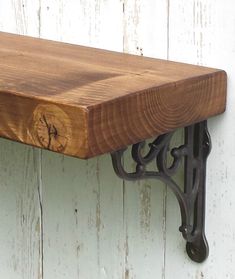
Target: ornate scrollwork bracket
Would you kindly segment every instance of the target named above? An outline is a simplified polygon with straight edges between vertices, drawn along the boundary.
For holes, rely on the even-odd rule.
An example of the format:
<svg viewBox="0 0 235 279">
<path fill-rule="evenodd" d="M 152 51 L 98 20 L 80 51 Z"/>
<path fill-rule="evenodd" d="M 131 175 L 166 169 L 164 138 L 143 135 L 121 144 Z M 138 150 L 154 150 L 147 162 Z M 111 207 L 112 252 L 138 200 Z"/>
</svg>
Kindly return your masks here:
<svg viewBox="0 0 235 279">
<path fill-rule="evenodd" d="M 124 149 L 111 153 L 113 166 L 116 173 L 119 177 L 128 180 L 136 180 L 152 178 L 158 179 L 168 185 L 176 196 L 179 203 L 182 221 L 182 223 L 179 229 L 187 243 L 186 248 L 187 254 L 193 261 L 202 262 L 208 257 L 209 249 L 205 234 L 205 188 L 206 166 L 206 161 L 211 149 L 211 142 L 207 127 L 207 122 L 204 121 L 185 128 L 184 144 L 176 148 L 170 149 L 170 143 L 174 132 L 162 135 L 149 144 L 149 150 L 147 154 L 143 155 L 143 149 L 145 142 L 136 143 L 132 147 L 132 157 L 136 165 L 136 170 L 133 172 L 126 172 L 123 165 L 123 159 Z M 173 176 L 179 168 L 181 162 L 184 162 L 184 185 L 183 189 L 174 181 Z M 151 171 L 147 170 L 147 166 L 151 161 L 156 161 L 156 170 Z M 168 165 L 167 159 L 169 151 L 173 158 L 172 163 Z"/>
</svg>

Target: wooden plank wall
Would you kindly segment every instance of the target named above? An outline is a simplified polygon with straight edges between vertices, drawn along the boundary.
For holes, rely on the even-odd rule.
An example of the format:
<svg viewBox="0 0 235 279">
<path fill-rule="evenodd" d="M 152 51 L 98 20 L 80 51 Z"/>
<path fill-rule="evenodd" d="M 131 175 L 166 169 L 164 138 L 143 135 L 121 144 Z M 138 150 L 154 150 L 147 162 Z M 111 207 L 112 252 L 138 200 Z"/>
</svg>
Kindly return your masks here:
<svg viewBox="0 0 235 279">
<path fill-rule="evenodd" d="M 0 141 L 0 278 L 9 279 L 49 279 L 53 278 L 106 279 L 173 279 L 176 273 L 178 278 L 213 279 L 235 279 L 235 223 L 233 219 L 235 208 L 234 170 L 235 160 L 235 131 L 234 126 L 235 114 L 233 106 L 235 99 L 234 91 L 235 87 L 235 25 L 234 0 L 202 0 L 76 0 L 0 0 L 0 30 L 85 45 L 155 57 L 223 68 L 229 73 L 227 113 L 209 121 L 209 128 L 213 141 L 213 149 L 208 162 L 207 221 L 207 234 L 210 246 L 210 258 L 203 264 L 199 265 L 191 262 L 184 252 L 184 242 L 177 230 L 180 223 L 178 206 L 175 198 L 161 183 L 150 181 L 135 183 L 124 182 L 115 176 L 111 167 L 109 154 L 91 160 L 84 161 L 29 147 L 2 139 Z"/>
</svg>

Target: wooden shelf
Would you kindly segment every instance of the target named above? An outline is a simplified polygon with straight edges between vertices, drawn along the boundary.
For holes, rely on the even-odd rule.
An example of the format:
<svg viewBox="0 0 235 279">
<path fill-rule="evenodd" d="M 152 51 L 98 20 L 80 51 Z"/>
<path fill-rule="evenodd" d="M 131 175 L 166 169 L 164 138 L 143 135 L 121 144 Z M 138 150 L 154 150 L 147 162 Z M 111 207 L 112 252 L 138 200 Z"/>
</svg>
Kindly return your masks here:
<svg viewBox="0 0 235 279">
<path fill-rule="evenodd" d="M 207 130 L 206 121 L 209 117 L 222 113 L 225 109 L 226 97 L 226 73 L 220 70 L 149 58 L 44 40 L 4 33 L 0 33 L 0 136 L 13 140 L 76 157 L 87 158 L 110 152 L 114 169 L 117 175 L 123 179 L 136 180 L 152 178 L 159 179 L 171 188 L 179 203 L 182 221 L 180 231 L 187 242 L 186 250 L 190 258 L 196 262 L 202 262 L 208 257 L 209 249 L 205 234 L 205 194 L 206 160 L 211 148 L 210 136 Z M 170 149 L 170 142 L 174 129 L 185 126 L 184 143 L 180 146 Z M 127 145 L 132 145 L 131 156 L 136 167 L 134 172 L 127 172 L 123 163 L 123 156 Z M 184 186 L 177 184 L 173 177 L 182 162 L 184 166 Z M 149 150 L 146 155 L 142 154 L 143 141 L 154 136 L 158 137 L 149 145 Z M 173 158 L 171 166 L 166 163 L 169 152 Z M 156 165 L 152 171 L 146 166 L 154 161 Z"/>
<path fill-rule="evenodd" d="M 0 136 L 13 140 L 73 156 L 83 158 L 88 158 L 101 154 L 114 151 L 154 136 L 166 133 L 180 127 L 187 126 L 221 113 L 225 110 L 226 94 L 226 73 L 220 70 L 137 56 L 44 40 L 4 33 L 0 33 Z"/>
</svg>

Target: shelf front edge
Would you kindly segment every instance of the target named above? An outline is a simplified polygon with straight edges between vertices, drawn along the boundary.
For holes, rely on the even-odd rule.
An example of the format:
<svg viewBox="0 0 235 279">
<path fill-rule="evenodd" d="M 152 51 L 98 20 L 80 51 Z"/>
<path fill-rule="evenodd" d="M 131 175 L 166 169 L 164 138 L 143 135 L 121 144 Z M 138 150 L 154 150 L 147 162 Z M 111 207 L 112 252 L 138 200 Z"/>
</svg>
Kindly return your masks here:
<svg viewBox="0 0 235 279">
<path fill-rule="evenodd" d="M 170 131 L 180 127 L 184 127 L 224 112 L 226 103 L 226 72 L 218 70 L 214 73 L 195 78 L 168 84 L 161 87 L 154 88 L 135 93 L 90 107 L 86 108 L 57 103 L 52 103 L 49 101 L 17 95 L 7 92 L 0 92 L 0 136 L 9 139 L 34 146 L 68 155 L 85 159 L 117 150 L 129 145 Z"/>
<path fill-rule="evenodd" d="M 174 130 L 180 127 L 185 127 L 204 120 L 224 112 L 226 107 L 227 76 L 225 71 L 219 70 L 210 74 L 164 85 L 164 86 L 143 91 L 133 94 L 95 106 L 89 109 L 88 118 L 88 143 L 89 149 L 87 157 L 93 157 L 105 153 L 117 150 L 127 146 Z"/>
<path fill-rule="evenodd" d="M 0 115 L 1 119 L 0 124 L 0 136 L 11 140 L 34 146 L 52 151 L 76 157 L 85 158 L 87 157 L 88 144 L 87 137 L 87 116 L 86 109 L 79 107 L 70 106 L 65 104 L 52 103 L 48 101 L 30 97 L 16 95 L 9 92 L 0 92 Z"/>
</svg>

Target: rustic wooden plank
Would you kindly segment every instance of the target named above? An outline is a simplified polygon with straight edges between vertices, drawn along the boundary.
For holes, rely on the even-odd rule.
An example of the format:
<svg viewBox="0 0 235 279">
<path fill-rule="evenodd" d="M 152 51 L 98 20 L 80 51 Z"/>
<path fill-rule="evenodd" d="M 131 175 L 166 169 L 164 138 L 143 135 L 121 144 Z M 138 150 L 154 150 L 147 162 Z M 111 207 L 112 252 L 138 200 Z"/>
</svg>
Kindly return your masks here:
<svg viewBox="0 0 235 279">
<path fill-rule="evenodd" d="M 0 232 L 1 247 L 0 262 L 1 277 L 18 279 L 27 278 L 42 278 L 43 269 L 42 264 L 43 253 L 42 248 L 41 212 L 40 177 L 39 168 L 40 170 L 39 150 L 1 139 L 0 144 L 0 178 L 1 176 L 0 189 L 1 193 L 0 198 L 1 209 L 0 214 L 1 225 Z M 38 36 L 38 28 L 39 24 L 38 20 L 39 0 L 24 0 L 20 1 L 16 0 L 10 1 L 0 1 L 0 31 L 19 33 Z"/>
<path fill-rule="evenodd" d="M 125 264 L 125 279 L 140 278 L 164 278 L 165 270 L 165 200 L 166 188 L 161 182 L 153 180 L 145 180 L 134 183 L 128 181 L 124 181 L 124 218 L 125 248 L 124 252 Z M 130 53 L 146 56 L 159 57 L 163 59 L 167 58 L 167 1 L 163 0 L 150 0 L 145 2 L 137 0 L 126 0 L 124 3 L 124 51 Z M 133 164 L 130 153 L 130 151 L 124 159 L 125 166 L 130 168 Z M 152 31 L 154 27 L 154 37 Z"/>
<path fill-rule="evenodd" d="M 108 0 L 110 1 L 101 0 L 93 1 L 82 1 L 72 0 L 68 1 L 62 0 L 51 0 L 47 1 L 42 1 L 41 6 L 41 23 L 40 27 L 41 31 L 41 37 L 53 40 L 63 41 L 69 43 L 102 48 L 113 50 L 122 51 L 122 42 L 123 38 L 122 25 L 122 3 L 119 1 Z"/>
<path fill-rule="evenodd" d="M 13 0 L 11 1 L 0 1 L 0 30 L 2 31 L 15 33 L 19 34 L 32 35 L 38 37 L 40 32 L 39 28 L 40 22 L 40 0 L 21 0 L 17 1 Z"/>
<path fill-rule="evenodd" d="M 228 93 L 228 106 L 226 114 L 209 121 L 209 129 L 212 139 L 212 151 L 208 159 L 207 180 L 206 233 L 210 248 L 210 253 L 209 257 L 205 263 L 199 265 L 189 260 L 186 254 L 181 253 L 185 246 L 185 242 L 179 234 L 173 232 L 177 230 L 180 223 L 180 218 L 179 213 L 177 218 L 178 205 L 173 195 L 168 194 L 167 213 L 167 235 L 166 258 L 166 268 L 165 279 L 172 279 L 172 270 L 177 270 L 177 277 L 182 278 L 199 279 L 206 278 L 210 279 L 215 278 L 234 278 L 235 274 L 235 245 L 234 240 L 235 224 L 233 218 L 235 194 L 234 187 L 234 149 L 235 151 L 234 109 L 235 95 L 233 94 L 235 86 L 233 75 L 235 68 L 235 64 L 230 62 L 235 60 L 234 45 L 235 47 L 235 37 L 232 35 L 235 31 L 235 17 L 231 8 L 235 3 L 229 0 L 224 2 L 218 1 L 187 0 L 185 1 L 171 1 L 170 10 L 170 59 L 192 63 L 215 66 L 225 68 L 229 76 Z"/>
<path fill-rule="evenodd" d="M 168 0 L 159 0 L 155 1 L 151 0 L 147 1 L 137 0 L 129 1 L 131 0 L 124 0 L 123 6 L 124 18 L 124 33 L 123 48 L 124 52 L 131 54 L 143 55 L 144 56 L 165 59 L 167 58 L 167 48 L 168 40 L 167 36 L 168 20 Z"/>
<path fill-rule="evenodd" d="M 155 135 L 164 133 L 176 128 L 194 123 L 223 112 L 225 108 L 226 86 L 226 75 L 224 71 L 196 66 L 137 56 L 72 45 L 1 33 L 0 50 L 1 65 L 0 84 L 1 126 L 1 136 L 62 153 L 83 158 L 90 157 L 112 151 Z"/>
<path fill-rule="evenodd" d="M 41 262 L 42 252 L 40 244 L 41 243 L 40 214 L 40 208 L 38 188 L 38 184 L 39 178 L 37 174 L 38 164 L 38 152 L 29 147 L 1 139 L 0 142 L 0 161 L 1 179 L 0 188 L 1 194 L 0 202 L 1 206 L 0 215 L 1 224 L 0 235 L 0 243 L 1 247 L 0 256 L 0 264 L 1 276 L 4 278 L 14 278 L 18 279 L 25 278 L 41 278 Z"/>
<path fill-rule="evenodd" d="M 16 33 L 16 28 L 14 20 L 15 13 L 13 12 L 15 11 L 14 6 L 14 2 L 12 1 L 0 1 L 0 29 L 1 31 L 10 32 Z"/>
<path fill-rule="evenodd" d="M 150 278 L 172 278 L 172 271 L 177 270 L 179 276 L 183 278 L 223 278 L 227 276 L 229 278 L 234 278 L 235 274 L 234 266 L 234 224 L 232 221 L 233 204 L 227 201 L 235 199 L 233 190 L 234 174 L 233 166 L 234 154 L 234 132 L 231 128 L 234 124 L 233 107 L 229 105 L 234 103 L 234 82 L 230 77 L 229 89 L 229 103 L 228 112 L 225 117 L 219 118 L 209 122 L 213 141 L 213 148 L 212 153 L 209 158 L 208 178 L 209 186 L 207 190 L 208 194 L 207 232 L 209 239 L 215 239 L 215 241 L 210 243 L 211 255 L 207 262 L 203 265 L 193 264 L 181 253 L 185 243 L 181 238 L 180 234 L 172 233 L 178 229 L 179 219 L 177 221 L 177 204 L 172 196 L 169 196 L 167 212 L 167 231 L 166 272 L 161 273 L 154 269 Z M 204 1 L 182 1 L 182 3 L 175 1 L 167 1 L 171 3 L 170 34 L 171 43 L 170 58 L 175 60 L 184 61 L 191 63 L 201 63 L 207 65 L 224 68 L 228 71 L 229 75 L 232 77 L 235 70 L 234 63 L 231 63 L 234 52 L 234 33 L 234 15 L 231 8 L 233 4 L 230 0 L 222 3 L 219 1 L 207 1 L 206 6 Z M 59 7 L 57 23 L 56 31 L 52 30 L 50 34 L 46 36 L 46 30 L 49 30 L 54 23 L 52 17 L 54 16 L 53 12 L 48 15 L 51 19 L 49 25 L 47 20 L 42 15 L 43 37 L 54 39 L 59 39 L 76 43 L 92 45 L 99 47 L 109 48 L 107 41 L 101 46 L 102 42 L 97 43 L 99 37 L 93 32 L 89 40 L 83 39 L 89 33 L 85 27 L 84 32 L 76 30 L 80 26 L 84 27 L 84 21 L 78 22 L 75 18 L 80 16 L 93 18 L 98 16 L 96 12 L 91 15 L 89 10 L 83 11 L 77 15 L 74 3 L 82 2 L 85 7 L 92 7 L 92 1 L 68 1 L 63 1 L 63 5 L 59 5 L 61 1 L 57 0 L 53 1 L 49 0 L 47 1 L 40 1 L 43 5 L 43 10 L 47 11 L 47 3 L 53 3 L 55 7 Z M 34 274 L 30 266 L 37 268 L 37 264 L 31 266 L 32 254 L 41 249 L 32 246 L 25 252 L 19 245 L 15 255 L 15 248 L 11 249 L 8 243 L 22 238 L 14 231 L 16 227 L 13 223 L 9 226 L 13 230 L 6 230 L 9 224 L 9 220 L 13 222 L 15 210 L 8 210 L 10 205 L 9 201 L 12 194 L 5 193 L 2 188 L 1 193 L 3 193 L 0 203 L 7 204 L 7 211 L 10 215 L 1 217 L 8 222 L 5 227 L 1 231 L 1 236 L 4 241 L 1 245 L 2 249 L 0 265 L 1 273 L 4 278 L 35 278 L 40 277 L 40 272 Z M 62 230 L 58 234 L 52 229 L 49 236 L 45 230 L 46 239 L 58 237 L 50 247 L 50 242 L 45 243 L 46 257 L 45 263 L 48 273 L 46 273 L 45 278 L 51 278 L 56 272 L 62 278 L 68 277 L 72 272 L 68 274 L 63 274 L 63 260 L 67 261 L 69 256 L 74 264 L 69 263 L 67 269 L 73 268 L 79 263 L 74 261 L 73 254 L 68 248 L 74 249 L 73 245 L 67 245 L 66 252 L 62 258 L 61 251 L 66 241 Z M 0 29 L 9 32 L 19 32 L 24 33 L 21 29 L 29 31 L 32 26 L 28 28 L 24 26 L 24 20 L 19 19 L 20 14 L 18 14 L 17 24 L 23 26 L 22 29 L 15 26 L 15 17 L 14 4 L 16 8 L 19 3 L 32 2 L 34 1 L 20 1 L 0 1 Z M 156 56 L 145 36 L 146 30 L 138 30 L 136 40 L 132 47 L 132 38 L 133 34 L 130 30 L 126 32 L 130 39 L 125 41 L 125 50 L 133 53 L 140 54 L 143 48 L 144 55 Z M 4 139 L 0 141 L 5 155 L 2 162 L 4 171 L 7 156 L 9 160 L 9 175 L 15 174 L 12 171 L 14 160 L 24 153 L 21 148 L 25 148 L 17 144 L 6 144 Z M 141 243 L 136 256 L 134 254 L 134 246 L 140 245 L 134 237 L 129 242 L 129 247 L 133 244 L 129 260 L 130 266 L 134 269 L 131 275 L 137 275 L 136 278 L 140 278 L 137 272 L 141 269 L 143 262 L 138 262 L 138 254 L 144 246 L 148 247 L 149 238 L 150 234 L 143 233 L 140 237 L 146 235 L 147 239 Z M 57 155 L 44 151 L 43 158 L 44 167 L 48 174 L 63 169 L 63 162 L 62 155 Z M 46 207 L 45 216 L 49 215 L 51 219 L 45 221 L 52 226 L 54 219 L 59 225 L 61 229 L 63 225 L 64 218 L 68 218 L 69 214 L 64 217 L 63 212 L 60 211 L 50 215 L 51 207 Z M 125 206 L 134 205 L 134 199 L 138 200 L 137 205 L 138 210 L 145 208 L 139 207 L 141 194 L 135 190 L 131 193 L 130 189 L 131 185 L 127 187 L 130 194 L 125 196 Z M 33 234 L 33 239 L 28 235 L 32 233 L 32 228 L 28 229 L 27 236 L 22 237 L 27 241 L 28 248 L 32 243 L 39 245 L 38 237 Z M 20 274 L 12 271 L 14 260 L 21 257 L 25 259 L 23 261 L 19 260 L 24 271 Z M 86 168 L 81 170 L 94 174 L 89 168 L 95 169 L 95 160 L 89 160 Z M 128 217 L 125 222 L 137 218 L 137 223 L 141 212 L 137 214 L 133 211 L 128 211 Z M 152 21 L 150 26 L 151 30 L 152 40 L 155 40 L 155 23 L 159 17 L 158 16 L 150 21 Z M 70 185 L 71 181 L 71 175 L 64 178 L 55 182 Z M 116 32 L 109 33 L 109 43 L 116 44 Z M 115 249 L 107 255 L 107 249 L 103 256 L 107 261 L 115 256 Z M 118 264 L 110 266 L 111 274 L 115 274 L 119 271 Z M 111 170 L 107 168 L 107 173 L 105 169 L 99 168 L 99 173 L 104 176 L 109 175 Z M 10 185 L 7 189 L 12 191 L 13 196 L 19 184 L 15 183 L 14 189 Z M 49 189 L 54 194 L 51 200 L 56 200 L 56 192 L 51 189 L 55 186 L 49 184 Z M 31 205 L 29 210 L 27 204 L 25 204 L 24 213 L 29 213 L 33 211 Z M 107 182 L 113 185 L 114 176 L 110 175 Z M 106 26 L 107 30 L 114 17 L 114 11 L 110 15 L 111 20 Z M 66 187 L 64 187 L 65 191 L 59 194 L 60 200 L 63 204 L 63 200 L 60 196 L 66 195 Z M 96 267 L 92 265 L 94 277 L 98 277 Z M 85 26 L 95 30 L 96 26 L 89 23 Z M 25 166 L 23 169 L 19 167 L 17 177 L 23 173 Z M 73 234 L 70 230 L 68 238 L 72 237 L 77 238 L 77 234 Z M 61 25 L 60 17 L 63 11 L 66 11 Z M 85 253 L 79 258 L 86 264 L 85 257 Z M 192 32 L 193 22 L 197 23 L 195 27 L 196 32 Z M 74 160 L 73 158 L 67 159 L 72 161 L 67 163 L 66 166 L 70 166 Z M 37 18 L 36 13 L 27 13 L 33 17 Z M 74 184 L 80 185 L 80 176 Z M 46 189 L 48 184 L 45 183 L 44 195 L 47 195 Z M 55 252 L 53 257 L 47 254 L 50 249 L 51 253 Z M 139 5 L 144 6 L 145 2 L 139 0 Z M 151 208 L 151 213 L 154 217 L 155 208 Z M 66 22 L 65 18 L 70 18 L 73 14 L 71 21 Z M 52 160 L 58 168 L 51 166 Z M 159 228 L 157 227 L 155 234 L 159 234 Z M 82 163 L 77 165 L 78 169 L 82 167 Z M 19 146 L 19 150 L 15 150 L 15 145 Z M 140 191 L 144 188 L 144 184 L 140 186 Z M 150 199 L 154 202 L 154 197 L 158 195 L 156 194 Z M 84 272 L 82 278 L 86 278 L 85 269 Z M 58 35 L 63 28 L 63 35 Z M 140 44 L 140 49 L 133 49 Z M 90 245 L 90 252 L 95 252 Z M 89 185 L 89 178 L 87 178 L 86 184 Z M 74 34 L 80 34 L 74 39 Z M 114 235 L 111 229 L 109 235 Z M 121 278 L 119 272 L 116 278 Z M 109 158 L 105 156 L 107 164 Z M 30 166 L 32 164 L 31 160 L 28 160 Z M 1 170 L 1 177 L 5 175 Z M 50 198 L 46 200 L 50 205 Z M 59 206 L 56 201 L 54 207 Z M 39 34 L 32 32 L 36 37 Z M 185 26 L 190 27 L 185 31 Z M 195 11 L 195 17 L 191 12 Z M 47 160 L 51 164 L 45 164 Z M 38 204 L 36 198 L 34 204 Z M 140 23 L 138 28 L 142 29 Z M 151 52 L 152 50 L 154 54 L 147 54 Z M 145 200 L 147 205 L 149 199 Z M 115 3 L 110 4 L 111 8 Z M 202 17 L 207 17 L 207 21 Z M 136 26 L 137 22 L 132 22 Z M 160 30 L 162 26 L 157 26 Z M 156 46 L 160 43 L 156 41 Z M 70 218 L 74 218 L 71 213 Z M 108 240 L 103 245 L 108 244 Z M 72 210 L 76 207 L 71 206 Z M 226 20 L 223 19 L 226 14 Z M 148 47 L 150 52 L 146 51 Z M 105 163 L 102 160 L 101 165 Z M 70 171 L 66 170 L 69 175 Z M 150 194 L 153 195 L 152 189 Z M 65 203 L 67 208 L 68 202 Z M 21 10 L 25 12 L 25 8 Z M 160 54 L 156 54 L 163 58 Z M 6 176 L 3 180 L 7 180 Z M 61 189 L 61 185 L 57 186 Z M 64 239 L 64 243 L 60 242 Z M 160 44 L 163 44 L 162 39 Z M 83 236 L 86 239 L 85 233 Z M 29 256 L 28 259 L 25 253 Z M 202 9 L 203 13 L 199 11 Z M 151 37 L 149 41 L 151 44 Z"/>
<path fill-rule="evenodd" d="M 113 278 L 117 279 L 122 278 L 123 266 L 123 238 L 122 185 L 122 181 L 113 173 L 109 158 L 105 156 L 100 157 L 99 160 L 95 159 L 84 161 L 57 154 L 50 153 L 46 151 L 43 154 L 43 167 L 42 171 L 43 177 L 44 240 L 44 274 L 45 278 L 50 278 L 55 276 L 57 278 Z M 50 175 L 52 172 L 59 173 L 55 176 Z"/>
<path fill-rule="evenodd" d="M 123 227 L 123 182 L 113 173 L 110 156 L 106 155 L 91 160 L 83 161 L 56 154 L 43 150 L 42 157 L 43 210 L 44 252 L 44 278 L 81 278 L 85 279 L 98 278 L 105 279 L 109 278 L 118 279 L 123 278 L 124 268 L 123 264 L 124 260 L 123 253 L 124 248 Z M 45 38 L 52 38 L 86 45 L 90 45 L 108 48 L 118 51 L 122 51 L 122 3 L 116 0 L 76 1 L 60 1 L 43 1 L 41 8 L 41 36 Z M 115 38 L 111 33 L 115 29 Z M 53 177 L 51 173 L 58 173 Z"/>
</svg>

